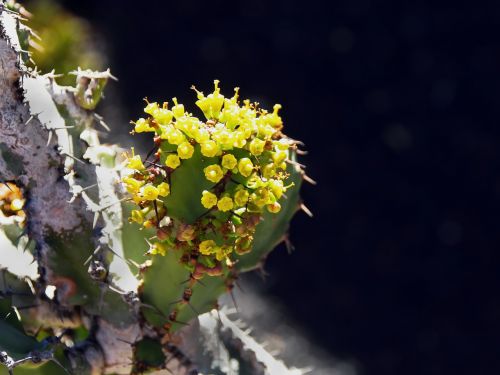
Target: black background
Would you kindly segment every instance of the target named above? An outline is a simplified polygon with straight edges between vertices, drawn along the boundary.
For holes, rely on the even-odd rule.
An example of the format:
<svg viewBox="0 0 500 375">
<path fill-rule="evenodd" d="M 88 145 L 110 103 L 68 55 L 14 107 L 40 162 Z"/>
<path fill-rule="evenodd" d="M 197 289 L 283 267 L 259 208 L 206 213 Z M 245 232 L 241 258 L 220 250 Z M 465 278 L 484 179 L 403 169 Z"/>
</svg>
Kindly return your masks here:
<svg viewBox="0 0 500 375">
<path fill-rule="evenodd" d="M 66 6 L 91 21 L 106 40 L 112 71 L 121 80 L 113 86 L 131 119 L 140 117 L 144 96 L 161 101 L 176 96 L 188 103 L 195 99 L 189 85 L 193 84 L 208 93 L 215 77 L 222 81 L 223 93 L 231 94 L 233 86 L 241 86 L 243 95 L 270 107 L 276 101 L 282 103 L 286 133 L 305 142 L 310 154 L 302 160 L 308 165 L 308 174 L 319 182 L 318 187 L 306 186 L 303 190 L 304 201 L 315 214 L 314 220 L 301 213 L 293 220 L 291 237 L 297 250 L 289 257 L 283 247 L 271 255 L 266 267 L 270 274 L 267 284 L 268 293 L 278 298 L 317 342 L 338 357 L 356 360 L 361 374 L 500 374 L 499 223 L 499 137 L 500 5 L 476 2 L 347 0 L 339 1 L 242 0 L 224 1 L 130 1 L 92 0 L 77 2 L 67 0 Z"/>
</svg>

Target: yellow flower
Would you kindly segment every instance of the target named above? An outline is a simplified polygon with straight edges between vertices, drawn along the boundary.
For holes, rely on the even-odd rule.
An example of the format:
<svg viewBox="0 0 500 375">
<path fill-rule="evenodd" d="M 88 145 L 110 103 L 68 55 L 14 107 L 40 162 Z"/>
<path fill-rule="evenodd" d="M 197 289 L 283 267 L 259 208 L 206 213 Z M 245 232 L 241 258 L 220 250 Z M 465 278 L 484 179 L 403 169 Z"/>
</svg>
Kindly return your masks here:
<svg viewBox="0 0 500 375">
<path fill-rule="evenodd" d="M 219 80 L 214 80 L 214 84 L 215 88 L 213 93 L 205 97 L 202 92 L 197 91 L 197 96 L 199 100 L 196 101 L 196 105 L 202 110 L 204 114 L 207 119 L 213 119 L 218 117 L 221 109 L 224 102 L 224 96 L 220 94 L 220 89 L 218 86 Z M 195 89 L 193 85 L 193 89 Z"/>
<path fill-rule="evenodd" d="M 150 254 L 154 255 L 158 255 L 165 256 L 166 254 L 167 249 L 165 245 L 159 242 L 156 242 L 151 248 L 149 252 Z"/>
<path fill-rule="evenodd" d="M 139 210 L 132 210 L 130 220 L 139 224 L 142 224 L 144 221 L 144 214 Z"/>
<path fill-rule="evenodd" d="M 288 150 L 290 146 L 289 140 L 288 140 L 285 138 L 284 138 L 277 141 L 273 141 L 273 145 L 278 149 L 284 151 Z"/>
<path fill-rule="evenodd" d="M 218 201 L 217 206 L 219 210 L 224 212 L 228 211 L 232 209 L 234 205 L 233 206 L 233 201 L 229 196 L 228 198 L 227 196 L 222 198 Z"/>
<path fill-rule="evenodd" d="M 201 152 L 204 156 L 208 157 L 212 157 L 216 155 L 219 151 L 219 147 L 218 146 L 214 141 L 210 140 L 207 141 L 202 143 L 201 144 Z"/>
<path fill-rule="evenodd" d="M 253 165 L 252 161 L 248 158 L 243 158 L 239 160 L 238 165 L 238 169 L 242 176 L 243 175 L 245 177 L 249 177 L 253 170 Z"/>
<path fill-rule="evenodd" d="M 145 200 L 153 201 L 156 200 L 159 194 L 159 193 L 158 189 L 154 186 L 150 185 L 145 185 L 141 190 L 142 195 Z"/>
<path fill-rule="evenodd" d="M 280 199 L 285 189 L 283 185 L 283 181 L 281 180 L 271 179 L 268 184 L 269 187 L 274 195 L 277 199 Z"/>
<path fill-rule="evenodd" d="M 239 148 L 243 148 L 246 144 L 247 142 L 245 134 L 243 131 L 236 131 L 233 133 L 234 137 L 234 146 Z"/>
<path fill-rule="evenodd" d="M 231 246 L 223 246 L 218 248 L 217 247 L 216 255 L 216 259 L 219 261 L 221 261 L 225 259 L 228 255 L 232 253 L 233 249 Z"/>
<path fill-rule="evenodd" d="M 188 142 L 184 142 L 178 145 L 177 152 L 178 154 L 181 159 L 188 159 L 192 157 L 194 151 L 194 147 Z"/>
<path fill-rule="evenodd" d="M 275 104 L 273 108 L 273 113 L 266 116 L 267 121 L 270 125 L 278 130 L 279 130 L 283 127 L 282 118 L 278 115 L 278 111 L 283 107 L 279 104 Z"/>
<path fill-rule="evenodd" d="M 175 125 L 177 129 L 181 130 L 185 133 L 191 138 L 194 138 L 194 136 L 198 131 L 201 123 L 198 118 L 190 116 L 191 115 L 187 114 L 177 119 Z"/>
<path fill-rule="evenodd" d="M 204 240 L 206 241 L 202 241 L 199 246 L 199 252 L 204 255 L 209 255 L 214 253 L 217 252 L 218 248 L 217 244 L 212 240 Z"/>
<path fill-rule="evenodd" d="M 222 157 L 222 165 L 223 167 L 228 169 L 231 170 L 236 167 L 237 163 L 237 159 L 231 154 L 227 154 Z"/>
<path fill-rule="evenodd" d="M 267 139 L 271 139 L 272 137 L 275 133 L 276 132 L 274 128 L 271 126 L 264 124 L 260 124 L 258 127 L 258 135 L 263 138 Z"/>
<path fill-rule="evenodd" d="M 284 151 L 277 151 L 272 154 L 272 158 L 275 164 L 277 165 L 281 165 L 281 163 L 283 163 L 287 157 L 287 153 Z"/>
<path fill-rule="evenodd" d="M 268 190 L 264 188 L 258 188 L 251 196 L 251 202 L 260 208 L 269 203 L 270 203 L 270 194 Z"/>
<path fill-rule="evenodd" d="M 247 253 L 251 251 L 251 247 L 254 239 L 253 236 L 249 235 L 250 236 L 239 237 L 236 239 L 235 244 L 235 251 L 238 255 L 242 255 Z"/>
<path fill-rule="evenodd" d="M 137 133 L 147 132 L 151 132 L 155 129 L 151 127 L 146 119 L 142 118 L 139 118 L 135 123 L 134 131 Z"/>
<path fill-rule="evenodd" d="M 248 201 L 249 195 L 248 191 L 244 188 L 239 190 L 234 194 L 234 201 L 238 207 L 240 207 L 245 206 Z"/>
<path fill-rule="evenodd" d="M 173 98 L 173 101 L 175 105 L 172 107 L 172 111 L 174 116 L 176 119 L 182 117 L 184 114 L 184 105 L 180 104 L 178 104 L 177 99 L 178 98 Z"/>
<path fill-rule="evenodd" d="M 221 167 L 219 165 L 213 164 L 215 165 L 209 165 L 208 167 L 204 168 L 204 173 L 206 178 L 210 181 L 216 183 L 220 181 L 223 178 L 224 174 Z"/>
<path fill-rule="evenodd" d="M 127 167 L 131 169 L 140 170 L 144 170 L 145 168 L 141 160 L 141 159 L 140 155 L 136 155 L 131 158 L 128 159 L 128 162 Z"/>
<path fill-rule="evenodd" d="M 216 140 L 219 146 L 223 149 L 232 149 L 234 144 L 235 140 L 233 133 L 228 131 L 227 130 L 222 128 L 223 129 L 218 129 L 218 131 L 213 134 L 214 139 Z"/>
<path fill-rule="evenodd" d="M 269 204 L 266 206 L 269 212 L 274 213 L 278 213 L 281 209 L 281 205 L 277 202 L 273 202 L 275 203 Z"/>
<path fill-rule="evenodd" d="M 163 125 L 167 125 L 172 121 L 173 115 L 172 111 L 171 111 L 167 109 L 162 108 L 155 110 L 152 114 L 153 117 L 158 124 Z"/>
<path fill-rule="evenodd" d="M 208 130 L 203 127 L 198 127 L 200 128 L 195 129 L 193 133 L 193 136 L 197 143 L 203 144 L 205 142 L 209 141 L 210 137 L 210 132 L 209 134 Z"/>
<path fill-rule="evenodd" d="M 270 179 L 275 176 L 276 172 L 276 171 L 275 167 L 273 163 L 269 163 L 262 168 L 262 174 L 264 178 L 269 179 Z"/>
<path fill-rule="evenodd" d="M 206 190 L 202 192 L 202 196 L 201 201 L 202 204 L 205 208 L 210 209 L 217 204 L 217 196 L 214 194 Z"/>
<path fill-rule="evenodd" d="M 124 177 L 123 180 L 126 186 L 127 191 L 131 194 L 135 194 L 138 193 L 142 185 L 144 185 L 144 181 L 140 181 L 135 179 L 131 177 Z"/>
<path fill-rule="evenodd" d="M 146 107 L 144 108 L 144 112 L 151 115 L 157 110 L 159 109 L 158 103 L 156 102 L 152 102 L 154 103 L 148 103 Z"/>
<path fill-rule="evenodd" d="M 183 133 L 179 130 L 175 129 L 172 129 L 172 130 L 168 132 L 167 138 L 169 143 L 175 145 L 179 145 L 184 142 L 186 138 L 185 137 Z"/>
<path fill-rule="evenodd" d="M 261 154 L 264 150 L 264 145 L 265 147 L 266 142 L 257 138 L 256 138 L 250 142 L 249 149 L 252 154 L 257 156 Z"/>
<path fill-rule="evenodd" d="M 164 181 L 157 186 L 158 191 L 158 195 L 164 197 L 169 195 L 170 193 L 170 185 Z"/>
<path fill-rule="evenodd" d="M 165 162 L 166 166 L 172 169 L 175 169 L 181 164 L 179 156 L 176 154 L 169 154 L 166 159 Z"/>
</svg>

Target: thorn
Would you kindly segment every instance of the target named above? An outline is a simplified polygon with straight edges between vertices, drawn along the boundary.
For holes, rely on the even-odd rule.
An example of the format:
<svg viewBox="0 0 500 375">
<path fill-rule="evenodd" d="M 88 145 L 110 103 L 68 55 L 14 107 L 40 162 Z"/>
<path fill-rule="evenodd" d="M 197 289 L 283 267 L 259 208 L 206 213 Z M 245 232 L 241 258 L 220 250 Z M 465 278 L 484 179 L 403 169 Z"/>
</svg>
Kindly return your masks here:
<svg viewBox="0 0 500 375">
<path fill-rule="evenodd" d="M 205 285 L 201 280 L 195 279 L 192 275 L 191 273 L 190 276 L 190 277 L 184 281 L 183 281 L 178 285 L 182 285 L 187 283 L 191 281 L 193 281 L 197 282 L 203 286 L 204 287 L 206 287 L 206 283 Z"/>
<path fill-rule="evenodd" d="M 23 253 L 24 251 L 25 253 L 28 248 L 31 242 L 31 238 L 28 237 L 28 240 L 25 245 L 23 249 Z M 35 257 L 33 261 L 33 262 L 36 261 Z"/>
<path fill-rule="evenodd" d="M 32 29 L 30 27 L 29 30 L 30 34 L 40 41 L 43 39 Z"/>
<path fill-rule="evenodd" d="M 48 147 L 50 145 L 52 137 L 52 133 L 53 134 L 51 130 L 48 130 L 49 132 L 48 138 L 46 146 Z"/>
<path fill-rule="evenodd" d="M 19 49 L 19 52 L 24 53 L 28 56 L 30 57 L 32 54 L 31 52 L 27 50 Z"/>
<path fill-rule="evenodd" d="M 100 244 L 94 251 L 87 259 L 84 263 L 83 265 L 86 266 L 94 256 L 98 253 L 101 248 Z"/>
<path fill-rule="evenodd" d="M 317 182 L 310 177 L 304 173 L 303 172 L 302 176 L 304 180 L 305 181 L 313 185 L 317 185 Z"/>
<path fill-rule="evenodd" d="M 239 309 L 235 299 L 234 294 L 232 290 L 229 291 L 229 292 L 233 303 L 237 313 L 239 313 Z"/>
<path fill-rule="evenodd" d="M 16 246 L 16 248 L 18 244 L 19 246 L 19 242 L 24 235 L 26 235 L 26 230 L 27 229 L 23 230 L 19 236 L 15 239 Z"/>
<path fill-rule="evenodd" d="M 119 294 L 121 295 L 125 295 L 128 293 L 126 292 L 122 290 L 121 290 L 115 286 L 111 285 L 112 284 L 107 284 L 107 287 L 114 292 Z"/>
<path fill-rule="evenodd" d="M 295 151 L 298 155 L 307 155 L 308 153 L 308 151 L 301 150 L 297 148 Z"/>
<path fill-rule="evenodd" d="M 126 259 L 127 263 L 128 263 L 134 266 L 139 269 L 141 268 L 140 264 L 139 264 L 132 259 Z"/>
<path fill-rule="evenodd" d="M 244 289 L 243 289 L 240 284 L 236 279 L 234 283 L 235 283 L 235 284 L 242 293 L 246 293 Z"/>
<path fill-rule="evenodd" d="M 114 255 L 121 259 L 125 262 L 128 263 L 128 260 L 123 257 L 120 255 L 110 247 L 106 248 L 106 250 L 110 252 Z"/>
<path fill-rule="evenodd" d="M 70 372 L 55 358 L 50 359 L 54 362 L 60 367 L 68 374 L 70 374 Z"/>
<path fill-rule="evenodd" d="M 33 295 L 37 294 L 36 293 L 36 291 L 32 281 L 28 278 L 26 278 L 26 281 Z M 37 261 L 36 260 L 35 258 L 33 262 Z"/>
<path fill-rule="evenodd" d="M 265 281 L 269 274 L 265 271 L 263 266 L 263 262 L 261 262 L 259 266 L 258 271 L 259 275 L 263 281 Z"/>
<path fill-rule="evenodd" d="M 47 77 L 48 79 L 52 81 L 56 78 L 58 78 L 64 76 L 63 74 L 55 74 L 55 70 L 53 68 L 52 71 L 48 73 L 42 75 L 43 77 Z"/>
<path fill-rule="evenodd" d="M 150 150 L 147 155 L 145 159 L 146 162 L 148 158 L 149 160 L 149 158 L 157 148 L 157 146 L 154 146 L 153 149 Z"/>
<path fill-rule="evenodd" d="M 110 78 L 116 81 L 118 81 L 118 78 L 112 75 L 109 68 L 106 70 L 106 73 L 108 73 Z"/>
<path fill-rule="evenodd" d="M 20 306 L 14 307 L 18 310 L 24 310 L 33 308 L 38 307 L 40 306 L 37 304 L 33 304 L 31 305 Z M 19 319 L 20 321 L 20 318 Z"/>
<path fill-rule="evenodd" d="M 307 168 L 306 167 L 305 165 L 297 162 L 293 160 L 288 159 L 287 158 L 286 163 L 296 166 L 297 166 L 303 169 Z"/>
<path fill-rule="evenodd" d="M 96 183 L 91 185 L 90 185 L 84 188 L 81 188 L 81 191 L 85 191 L 94 187 L 98 186 L 98 184 Z"/>
<path fill-rule="evenodd" d="M 295 249 L 295 248 L 288 236 L 289 235 L 285 235 L 283 241 L 284 239 L 284 241 L 288 254 L 291 254 Z"/>
<path fill-rule="evenodd" d="M 218 319 L 220 324 L 223 324 L 222 321 L 219 309 L 218 307 L 216 310 L 217 311 Z"/>
<path fill-rule="evenodd" d="M 64 155 L 68 157 L 85 165 L 87 164 L 86 162 L 76 157 L 65 152 L 61 152 L 61 155 Z"/>
<path fill-rule="evenodd" d="M 111 130 L 107 124 L 103 121 L 103 117 L 101 116 L 96 113 L 94 113 L 94 117 L 96 118 L 98 123 L 107 131 L 110 132 Z"/>
<path fill-rule="evenodd" d="M 160 309 L 153 305 L 144 303 L 141 303 L 141 306 L 148 308 L 152 310 L 157 313 L 157 314 L 162 316 L 166 318 L 168 318 Z"/>
<path fill-rule="evenodd" d="M 131 198 L 123 198 L 110 204 L 106 206 L 102 207 L 99 208 L 98 212 L 101 212 L 111 207 L 116 204 L 121 203 L 125 201 L 130 201 L 133 199 Z"/>
<path fill-rule="evenodd" d="M 64 126 L 62 127 L 55 127 L 49 129 L 51 130 L 62 130 L 75 128 L 77 126 Z"/>
<path fill-rule="evenodd" d="M 292 142 L 289 143 L 291 144 L 297 145 L 304 146 L 306 145 L 301 141 L 290 138 L 288 139 Z"/>
<path fill-rule="evenodd" d="M 312 218 L 313 216 L 312 212 L 306 207 L 304 203 L 301 203 L 299 207 L 300 207 L 300 209 L 310 217 Z"/>
<path fill-rule="evenodd" d="M 92 228 L 95 229 L 100 213 L 100 211 L 96 211 L 94 214 L 94 216 Z"/>
<path fill-rule="evenodd" d="M 29 125 L 28 124 L 34 117 L 32 114 L 26 122 L 25 125 Z"/>
</svg>

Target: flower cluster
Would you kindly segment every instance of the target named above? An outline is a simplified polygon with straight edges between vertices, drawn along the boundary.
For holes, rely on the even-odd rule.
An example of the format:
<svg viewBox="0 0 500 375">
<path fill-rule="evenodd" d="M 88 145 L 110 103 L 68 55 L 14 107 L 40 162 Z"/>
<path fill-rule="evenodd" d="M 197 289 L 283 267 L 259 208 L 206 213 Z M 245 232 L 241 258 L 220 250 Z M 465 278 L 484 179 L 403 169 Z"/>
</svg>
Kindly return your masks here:
<svg viewBox="0 0 500 375">
<path fill-rule="evenodd" d="M 201 119 L 186 111 L 184 105 L 173 98 L 173 105 L 170 109 L 167 103 L 147 103 L 144 112 L 148 115 L 134 122 L 134 133 L 153 133 L 155 148 L 152 161 L 142 159 L 132 151 L 126 162 L 131 173 L 123 178 L 126 188 L 139 208 L 133 211 L 130 220 L 148 227 L 157 227 L 158 243 L 152 244 L 150 253 L 163 254 L 170 249 L 181 249 L 186 253 L 198 256 L 206 269 L 220 266 L 220 262 L 224 262 L 229 266 L 234 263 L 233 253 L 240 254 L 250 251 L 256 226 L 264 212 L 276 214 L 282 209 L 280 201 L 291 184 L 287 185 L 287 160 L 296 145 L 282 133 L 282 120 L 278 113 L 281 106 L 277 103 L 271 113 L 245 99 L 241 105 L 238 99 L 238 87 L 231 98 L 225 98 L 221 93 L 216 79 L 214 91 L 206 96 L 195 88 L 197 99 L 196 104 L 204 114 L 205 119 Z M 190 159 L 196 156 L 201 160 L 198 172 L 209 182 L 210 188 L 202 190 L 193 199 L 207 211 L 194 222 L 188 225 L 169 217 L 169 206 L 164 200 L 171 192 L 171 181 L 176 178 L 176 172 Z M 188 185 L 193 181 L 186 180 L 181 183 Z"/>
</svg>

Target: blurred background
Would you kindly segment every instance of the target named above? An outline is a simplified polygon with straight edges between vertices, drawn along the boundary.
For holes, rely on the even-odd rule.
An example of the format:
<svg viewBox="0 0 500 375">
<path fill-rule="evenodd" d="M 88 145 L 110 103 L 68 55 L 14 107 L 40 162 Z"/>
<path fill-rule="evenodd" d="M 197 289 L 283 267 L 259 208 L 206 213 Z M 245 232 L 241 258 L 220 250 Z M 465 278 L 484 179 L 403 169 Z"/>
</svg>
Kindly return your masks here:
<svg viewBox="0 0 500 375">
<path fill-rule="evenodd" d="M 79 53 L 67 64 L 61 61 L 55 72 L 64 73 L 79 64 L 84 68 L 110 68 L 119 81 L 111 84 L 100 110 L 113 130 L 107 141 L 131 145 L 129 120 L 141 117 L 144 97 L 162 102 L 176 96 L 184 103 L 195 102 L 191 84 L 209 93 L 214 77 L 221 80 L 223 93 L 230 95 L 234 86 L 241 86 L 241 94 L 269 108 L 276 102 L 282 103 L 286 134 L 304 142 L 310 154 L 302 159 L 318 186 L 303 186 L 304 201 L 314 214 L 313 220 L 300 212 L 292 223 L 291 238 L 296 250 L 289 256 L 284 246 L 271 254 L 266 265 L 267 276 L 249 275 L 245 280 L 279 307 L 280 317 L 307 338 L 303 351 L 322 351 L 320 357 L 349 364 L 343 373 L 364 375 L 379 374 L 500 374 L 500 284 L 499 271 L 500 123 L 500 6 L 497 2 L 468 4 L 448 1 L 395 1 L 346 0 L 297 2 L 281 0 L 143 1 L 112 0 L 58 1 L 68 14 L 55 7 L 55 1 L 38 0 L 24 3 L 34 14 L 33 25 L 45 41 L 45 54 L 54 46 L 76 46 Z"/>
</svg>

